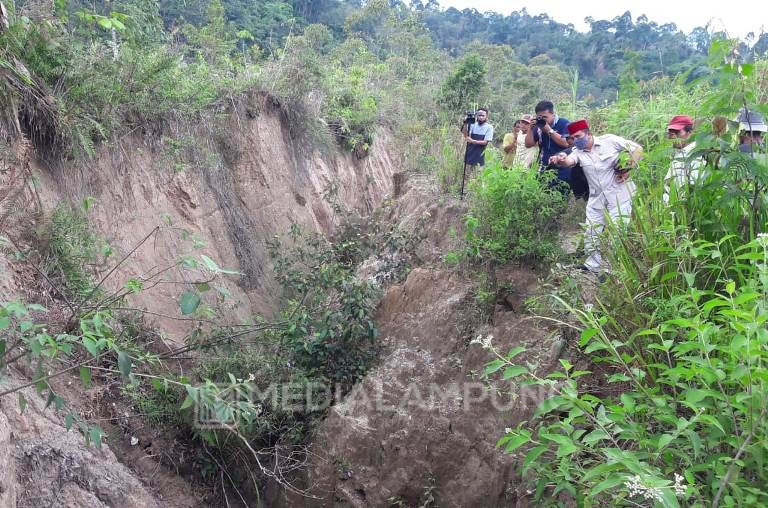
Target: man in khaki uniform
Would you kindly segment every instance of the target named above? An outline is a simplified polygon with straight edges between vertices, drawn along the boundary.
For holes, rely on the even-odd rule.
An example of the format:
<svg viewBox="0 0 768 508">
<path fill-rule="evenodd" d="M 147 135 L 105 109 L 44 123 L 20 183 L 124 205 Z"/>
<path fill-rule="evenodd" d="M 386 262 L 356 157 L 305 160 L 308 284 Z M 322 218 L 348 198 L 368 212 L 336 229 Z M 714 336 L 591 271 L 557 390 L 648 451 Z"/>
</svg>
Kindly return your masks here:
<svg viewBox="0 0 768 508">
<path fill-rule="evenodd" d="M 629 168 L 636 166 L 642 155 L 642 147 L 635 142 L 610 134 L 599 136 L 593 136 L 585 119 L 568 124 L 568 131 L 574 142 L 574 149 L 570 155 L 562 153 L 550 157 L 550 163 L 563 167 L 571 167 L 580 164 L 587 179 L 590 193 L 586 208 L 585 252 L 589 255 L 582 267 L 594 273 L 601 273 L 603 262 L 598 246 L 599 236 L 606 223 L 606 213 L 610 220 L 627 222 L 631 216 L 632 206 L 631 200 L 635 190 L 635 184 L 629 180 Z M 618 159 L 622 152 L 628 152 L 630 159 L 630 167 L 622 167 Z"/>
</svg>

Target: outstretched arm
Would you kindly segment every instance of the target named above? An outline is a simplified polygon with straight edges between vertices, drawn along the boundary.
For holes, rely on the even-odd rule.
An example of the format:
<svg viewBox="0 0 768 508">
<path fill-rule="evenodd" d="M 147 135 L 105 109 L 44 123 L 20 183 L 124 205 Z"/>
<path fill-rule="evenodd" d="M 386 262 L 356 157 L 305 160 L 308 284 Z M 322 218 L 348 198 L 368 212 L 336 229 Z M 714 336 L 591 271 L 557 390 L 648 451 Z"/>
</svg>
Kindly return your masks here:
<svg viewBox="0 0 768 508">
<path fill-rule="evenodd" d="M 572 155 L 567 155 L 564 153 L 561 153 L 553 155 L 549 158 L 549 164 L 554 164 L 560 167 L 565 167 L 569 168 L 575 166 L 578 162 L 578 158 Z"/>
</svg>

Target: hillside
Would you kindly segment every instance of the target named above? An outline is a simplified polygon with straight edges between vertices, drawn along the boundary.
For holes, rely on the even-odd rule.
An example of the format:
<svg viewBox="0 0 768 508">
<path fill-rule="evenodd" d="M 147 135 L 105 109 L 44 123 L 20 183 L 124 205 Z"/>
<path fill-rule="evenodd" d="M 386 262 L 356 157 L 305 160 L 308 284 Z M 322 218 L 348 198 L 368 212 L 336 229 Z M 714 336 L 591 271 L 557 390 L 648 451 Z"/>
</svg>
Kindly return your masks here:
<svg viewBox="0 0 768 508">
<path fill-rule="evenodd" d="M 699 29 L 690 34 L 631 15 L 593 22 L 588 34 L 524 11 L 506 17 L 438 7 L 434 2 L 371 1 L 123 1 L 0 4 L 0 506 L 278 506 L 291 507 L 760 506 L 768 504 L 766 468 L 768 270 L 768 172 L 761 118 L 768 114 L 768 64 L 762 35 L 753 46 Z M 593 193 L 577 200 L 554 173 L 502 159 L 504 134 L 541 99 L 551 99 L 560 117 L 589 119 L 589 127 L 573 130 Z M 600 185 L 587 162 L 593 151 L 615 150 L 610 183 L 633 188 L 631 213 L 589 236 Z M 465 142 L 458 129 L 467 111 L 486 106 L 495 129 L 483 167 L 464 166 Z M 597 248 L 605 259 L 596 270 L 582 264 Z M 690 130 L 668 123 L 674 115 Z M 746 127 L 738 111 L 751 110 Z M 672 179 L 670 167 L 687 173 Z"/>
</svg>

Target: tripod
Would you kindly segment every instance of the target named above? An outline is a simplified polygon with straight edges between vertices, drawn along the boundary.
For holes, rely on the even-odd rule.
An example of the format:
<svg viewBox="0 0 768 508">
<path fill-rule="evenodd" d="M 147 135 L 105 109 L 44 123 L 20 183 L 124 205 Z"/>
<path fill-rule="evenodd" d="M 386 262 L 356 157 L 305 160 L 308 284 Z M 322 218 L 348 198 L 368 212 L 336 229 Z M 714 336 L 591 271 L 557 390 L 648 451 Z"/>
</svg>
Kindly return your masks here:
<svg viewBox="0 0 768 508">
<path fill-rule="evenodd" d="M 464 160 L 464 164 L 462 176 L 462 181 L 460 193 L 460 200 L 463 200 L 467 168 L 468 163 L 467 162 L 468 153 L 469 147 L 468 141 L 465 146 Z M 474 122 L 470 123 L 465 120 L 465 124 L 467 129 L 467 135 L 471 138 L 471 126 Z"/>
</svg>

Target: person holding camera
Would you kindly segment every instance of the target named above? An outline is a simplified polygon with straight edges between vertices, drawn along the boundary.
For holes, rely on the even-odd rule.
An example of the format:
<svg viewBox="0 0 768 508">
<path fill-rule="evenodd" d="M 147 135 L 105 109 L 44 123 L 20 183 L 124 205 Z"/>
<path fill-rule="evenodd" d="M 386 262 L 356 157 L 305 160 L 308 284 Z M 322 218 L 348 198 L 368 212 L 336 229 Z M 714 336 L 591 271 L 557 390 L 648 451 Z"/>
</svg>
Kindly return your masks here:
<svg viewBox="0 0 768 508">
<path fill-rule="evenodd" d="M 628 223 L 632 210 L 631 200 L 635 189 L 634 183 L 629 180 L 629 170 L 635 168 L 642 155 L 642 147 L 635 142 L 610 134 L 595 137 L 591 133 L 587 121 L 584 119 L 568 124 L 568 131 L 574 141 L 574 148 L 570 155 L 563 153 L 552 156 L 549 162 L 560 167 L 572 168 L 579 163 L 582 167 L 589 186 L 589 196 L 586 208 L 586 228 L 584 242 L 584 247 L 588 257 L 581 268 L 599 274 L 603 266 L 602 257 L 598 248 L 599 236 L 605 226 L 606 214 L 613 221 L 621 220 Z"/>
<path fill-rule="evenodd" d="M 485 108 L 480 108 L 474 113 L 468 113 L 462 129 L 467 144 L 465 158 L 465 163 L 472 168 L 484 165 L 484 152 L 488 144 L 493 140 L 494 130 L 492 125 L 487 122 L 488 118 L 488 110 Z"/>
<path fill-rule="evenodd" d="M 539 145 L 540 151 L 540 157 L 539 170 L 552 169 L 558 169 L 558 179 L 570 184 L 570 168 L 556 168 L 550 164 L 550 158 L 554 155 L 569 148 L 566 138 L 568 134 L 568 120 L 557 116 L 554 112 L 554 104 L 550 101 L 542 100 L 535 106 L 536 120 L 527 133 L 525 140 L 525 146 L 529 148 Z"/>
</svg>

